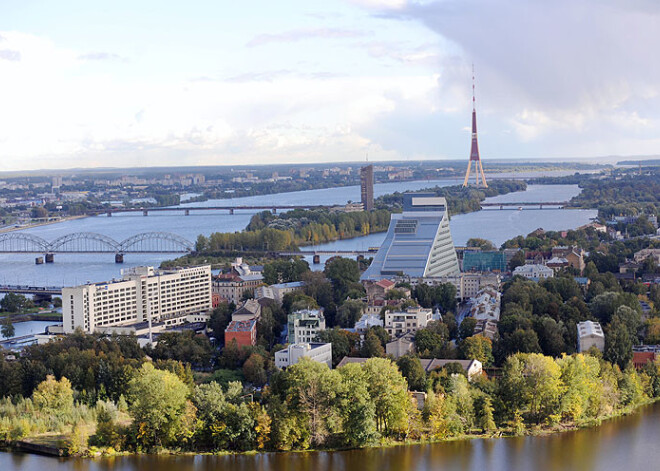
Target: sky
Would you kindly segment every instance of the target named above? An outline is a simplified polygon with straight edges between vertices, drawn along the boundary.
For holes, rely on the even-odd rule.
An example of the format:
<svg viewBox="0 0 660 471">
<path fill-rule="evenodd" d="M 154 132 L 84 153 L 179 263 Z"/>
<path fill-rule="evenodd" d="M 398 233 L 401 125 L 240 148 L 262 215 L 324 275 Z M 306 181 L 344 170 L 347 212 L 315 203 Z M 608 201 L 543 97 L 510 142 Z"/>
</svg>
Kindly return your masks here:
<svg viewBox="0 0 660 471">
<path fill-rule="evenodd" d="M 0 171 L 47 168 L 257 164 L 327 162 L 469 158 L 472 69 L 474 64 L 480 150 L 486 169 L 488 159 L 567 159 L 660 154 L 660 63 L 656 46 L 660 45 L 660 2 L 649 0 L 289 0 L 282 1 L 122 0 L 94 2 L 87 0 L 0 0 Z"/>
</svg>

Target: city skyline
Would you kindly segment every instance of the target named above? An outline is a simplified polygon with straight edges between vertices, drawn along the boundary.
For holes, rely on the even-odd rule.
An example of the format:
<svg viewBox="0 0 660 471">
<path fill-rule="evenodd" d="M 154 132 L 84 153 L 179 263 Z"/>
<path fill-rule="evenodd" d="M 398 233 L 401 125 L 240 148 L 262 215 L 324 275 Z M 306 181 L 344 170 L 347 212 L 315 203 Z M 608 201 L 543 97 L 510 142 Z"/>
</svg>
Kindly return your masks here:
<svg viewBox="0 0 660 471">
<path fill-rule="evenodd" d="M 658 154 L 660 122 L 655 111 L 660 89 L 651 47 L 657 40 L 660 8 L 647 1 L 528 2 L 509 0 L 494 5 L 482 0 L 467 2 L 448 1 L 364 0 L 325 2 L 288 2 L 284 5 L 259 2 L 238 6 L 199 1 L 191 5 L 149 2 L 132 3 L 120 1 L 101 8 L 72 0 L 57 5 L 37 0 L 0 6 L 0 171 L 55 168 L 257 164 L 361 161 L 368 153 L 370 161 L 447 159 L 460 161 L 469 155 L 472 62 L 476 68 L 476 88 L 483 159 L 566 159 Z"/>
</svg>

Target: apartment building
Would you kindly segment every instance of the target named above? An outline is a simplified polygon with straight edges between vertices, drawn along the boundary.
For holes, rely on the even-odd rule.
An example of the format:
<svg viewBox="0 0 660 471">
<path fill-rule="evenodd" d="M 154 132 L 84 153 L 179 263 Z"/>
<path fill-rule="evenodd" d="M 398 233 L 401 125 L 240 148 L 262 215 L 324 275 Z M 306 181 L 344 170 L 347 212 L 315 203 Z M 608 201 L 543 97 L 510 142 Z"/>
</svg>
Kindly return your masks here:
<svg viewBox="0 0 660 471">
<path fill-rule="evenodd" d="M 64 333 L 70 333 L 80 326 L 84 332 L 91 333 L 98 328 L 144 322 L 165 322 L 167 326 L 182 323 L 190 313 L 203 315 L 212 309 L 211 281 L 211 267 L 207 266 L 167 270 L 157 270 L 152 267 L 138 267 L 122 270 L 122 279 L 64 288 L 62 292 Z"/>
<path fill-rule="evenodd" d="M 396 338 L 403 334 L 410 332 L 414 333 L 419 329 L 426 327 L 433 317 L 432 310 L 419 307 L 414 308 L 409 308 L 405 311 L 389 311 L 385 313 L 385 319 L 384 326 L 391 338 Z"/>
</svg>

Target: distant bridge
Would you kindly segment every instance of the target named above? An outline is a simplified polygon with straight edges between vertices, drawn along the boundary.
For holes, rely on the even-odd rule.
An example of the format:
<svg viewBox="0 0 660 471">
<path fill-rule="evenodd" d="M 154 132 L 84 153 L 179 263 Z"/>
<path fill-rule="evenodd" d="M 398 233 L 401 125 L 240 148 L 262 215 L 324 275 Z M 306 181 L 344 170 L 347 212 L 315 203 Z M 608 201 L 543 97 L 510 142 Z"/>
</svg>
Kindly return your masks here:
<svg viewBox="0 0 660 471">
<path fill-rule="evenodd" d="M 30 294 L 47 296 L 60 295 L 62 294 L 62 287 L 40 287 L 20 285 L 0 285 L 0 293 Z"/>
<path fill-rule="evenodd" d="M 186 215 L 190 215 L 191 212 L 202 211 L 228 211 L 231 215 L 236 210 L 248 210 L 252 211 L 269 210 L 276 214 L 278 210 L 313 209 L 326 209 L 334 205 L 311 205 L 256 205 L 252 206 L 248 205 L 232 206 L 209 206 L 187 207 L 161 207 L 139 208 L 115 208 L 106 210 L 92 211 L 87 214 L 92 215 L 97 215 L 104 214 L 111 216 L 116 213 L 142 212 L 143 216 L 148 216 L 150 212 L 182 212 Z"/>
<path fill-rule="evenodd" d="M 542 207 L 546 206 L 546 209 L 562 209 L 569 204 L 569 201 L 561 201 L 559 202 L 498 202 L 500 203 L 492 202 L 482 202 L 480 207 L 499 207 L 500 210 L 505 210 L 522 209 L 524 206 L 528 209 L 545 209 Z"/>
<path fill-rule="evenodd" d="M 105 235 L 92 232 L 81 232 L 64 235 L 50 242 L 40 237 L 20 231 L 0 234 L 0 253 L 31 253 L 44 254 L 46 263 L 52 263 L 54 259 L 54 254 L 63 253 L 91 254 L 98 253 L 114 253 L 116 263 L 123 263 L 123 254 L 136 253 L 187 253 L 193 251 L 194 244 L 181 236 L 166 232 L 147 232 L 138 234 L 119 242 Z M 37 258 L 35 263 L 39 264 L 44 262 Z"/>
</svg>

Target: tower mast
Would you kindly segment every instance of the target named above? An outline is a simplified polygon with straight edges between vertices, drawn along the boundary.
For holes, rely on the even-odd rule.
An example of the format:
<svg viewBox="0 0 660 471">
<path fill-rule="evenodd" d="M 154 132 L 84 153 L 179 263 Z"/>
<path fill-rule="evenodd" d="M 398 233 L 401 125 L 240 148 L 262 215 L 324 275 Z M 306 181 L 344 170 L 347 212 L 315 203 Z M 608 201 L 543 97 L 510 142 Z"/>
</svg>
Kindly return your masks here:
<svg viewBox="0 0 660 471">
<path fill-rule="evenodd" d="M 463 187 L 467 187 L 469 178 L 471 172 L 472 162 L 474 162 L 474 166 L 476 181 L 476 186 L 480 187 L 480 176 L 484 188 L 489 187 L 487 185 L 479 152 L 477 134 L 476 110 L 475 87 L 474 65 L 473 64 L 472 87 L 472 101 L 473 105 L 472 114 L 471 149 L 466 173 L 463 185 Z"/>
</svg>

